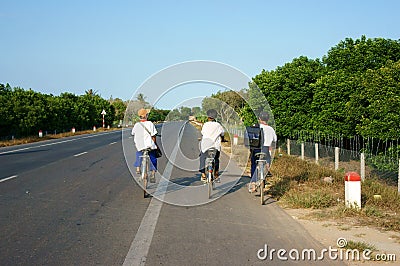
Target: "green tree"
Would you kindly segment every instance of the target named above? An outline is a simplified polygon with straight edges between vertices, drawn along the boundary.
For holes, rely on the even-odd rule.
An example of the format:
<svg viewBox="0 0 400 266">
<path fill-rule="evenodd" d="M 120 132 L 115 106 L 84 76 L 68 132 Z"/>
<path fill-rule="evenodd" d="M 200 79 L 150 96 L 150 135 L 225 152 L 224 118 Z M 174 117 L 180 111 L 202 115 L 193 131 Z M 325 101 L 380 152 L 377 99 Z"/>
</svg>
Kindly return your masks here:
<svg viewBox="0 0 400 266">
<path fill-rule="evenodd" d="M 383 139 L 398 139 L 400 134 L 400 61 L 394 63 L 389 61 L 387 65 L 379 69 L 366 71 L 362 77 L 361 85 L 357 91 L 352 95 L 351 99 L 347 105 L 350 114 L 352 114 L 354 120 L 360 121 L 356 127 L 357 133 L 365 137 L 371 137 Z"/>
<path fill-rule="evenodd" d="M 360 39 L 354 40 L 350 38 L 346 38 L 346 39 L 330 49 L 327 54 L 322 60 L 327 67 L 329 71 L 336 70 L 340 70 L 348 72 L 363 72 L 369 69 L 377 69 L 385 65 L 389 61 L 397 62 L 400 58 L 400 41 L 380 38 L 368 39 L 363 35 Z"/>
<path fill-rule="evenodd" d="M 127 104 L 122 100 L 118 98 L 117 98 L 110 101 L 111 105 L 114 107 L 115 111 L 115 119 L 118 123 L 124 119 L 125 112 L 127 107 Z"/>
<path fill-rule="evenodd" d="M 295 59 L 290 63 L 285 64 L 283 67 L 279 67 L 273 71 L 267 71 L 263 70 L 261 74 L 257 75 L 253 80 L 258 86 L 264 94 L 268 102 L 275 119 L 277 134 L 283 136 L 290 136 L 295 130 L 304 130 L 309 128 L 311 114 L 310 109 L 314 94 L 313 88 L 309 85 L 313 83 L 325 73 L 325 69 L 321 62 L 317 59 L 313 60 L 303 56 Z"/>
<path fill-rule="evenodd" d="M 333 71 L 317 80 L 311 87 L 315 93 L 312 100 L 311 107 L 310 126 L 307 130 L 327 135 L 335 134 L 350 137 L 355 135 L 355 129 L 357 122 L 353 118 L 348 111 L 347 104 L 360 82 L 360 77 L 356 74 L 349 74 L 348 72 L 341 70 Z"/>
</svg>

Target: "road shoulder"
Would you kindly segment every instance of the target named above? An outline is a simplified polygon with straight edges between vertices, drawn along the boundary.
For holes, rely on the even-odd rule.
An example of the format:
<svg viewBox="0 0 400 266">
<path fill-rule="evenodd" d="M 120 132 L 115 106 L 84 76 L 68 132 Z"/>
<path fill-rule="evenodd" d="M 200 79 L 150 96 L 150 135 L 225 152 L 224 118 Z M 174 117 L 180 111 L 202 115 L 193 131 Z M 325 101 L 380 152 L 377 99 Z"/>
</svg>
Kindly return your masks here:
<svg viewBox="0 0 400 266">
<path fill-rule="evenodd" d="M 396 254 L 396 261 L 400 261 L 400 233 L 392 231 L 384 231 L 368 226 L 357 226 L 347 223 L 340 222 L 332 220 L 318 220 L 312 217 L 313 210 L 303 209 L 293 209 L 281 208 L 304 227 L 309 233 L 313 237 L 327 248 L 330 246 L 337 248 L 337 240 L 344 237 L 347 241 L 362 242 L 372 245 L 376 248 L 375 254 Z M 365 262 L 354 262 L 356 261 L 347 263 L 350 265 L 366 265 Z M 384 262 L 376 262 L 372 264 L 382 263 Z M 385 262 L 392 264 L 396 262 Z"/>
</svg>

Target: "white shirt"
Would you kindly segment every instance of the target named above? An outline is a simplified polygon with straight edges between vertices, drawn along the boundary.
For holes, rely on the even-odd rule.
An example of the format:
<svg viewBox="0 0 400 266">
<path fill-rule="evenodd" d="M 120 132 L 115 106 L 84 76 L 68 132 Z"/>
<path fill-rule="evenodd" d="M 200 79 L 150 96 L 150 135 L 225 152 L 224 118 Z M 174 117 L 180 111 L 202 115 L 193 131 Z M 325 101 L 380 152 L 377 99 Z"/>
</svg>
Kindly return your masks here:
<svg viewBox="0 0 400 266">
<path fill-rule="evenodd" d="M 156 149 L 156 145 L 150 136 L 154 136 L 158 133 L 154 125 L 151 121 L 144 121 L 142 122 L 137 122 L 132 129 L 131 135 L 135 136 L 134 137 L 134 140 L 137 151 L 139 151 L 143 150 L 147 148 Z M 150 132 L 147 132 L 145 128 L 148 128 L 146 129 Z"/>
<path fill-rule="evenodd" d="M 263 130 L 264 137 L 264 141 L 263 146 L 267 146 L 271 147 L 272 143 L 277 141 L 277 137 L 275 131 L 271 126 L 265 124 L 261 124 L 260 122 L 260 126 Z"/>
<path fill-rule="evenodd" d="M 224 130 L 220 123 L 213 121 L 208 121 L 203 125 L 201 133 L 202 135 L 202 139 L 200 145 L 201 150 L 204 154 L 209 148 L 215 148 L 219 151 L 221 151 L 221 137 L 219 137 L 224 135 Z"/>
</svg>

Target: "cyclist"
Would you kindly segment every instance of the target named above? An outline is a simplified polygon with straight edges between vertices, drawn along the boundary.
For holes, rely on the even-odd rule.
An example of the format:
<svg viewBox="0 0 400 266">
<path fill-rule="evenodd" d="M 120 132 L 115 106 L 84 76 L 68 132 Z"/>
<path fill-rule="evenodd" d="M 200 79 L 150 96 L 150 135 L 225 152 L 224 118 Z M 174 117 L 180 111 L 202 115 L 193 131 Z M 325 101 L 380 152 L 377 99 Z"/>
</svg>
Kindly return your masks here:
<svg viewBox="0 0 400 266">
<path fill-rule="evenodd" d="M 255 172 L 257 165 L 257 159 L 255 155 L 260 152 L 266 153 L 267 171 L 267 177 L 271 177 L 272 175 L 270 172 L 271 156 L 270 152 L 272 149 L 272 143 L 277 141 L 277 137 L 275 131 L 272 127 L 268 125 L 269 118 L 269 114 L 265 112 L 261 112 L 258 118 L 259 120 L 259 125 L 262 130 L 263 134 L 263 141 L 262 145 L 260 149 L 252 149 L 250 154 L 251 158 L 251 179 L 249 188 L 249 192 L 253 192 L 256 191 L 256 183 L 257 177 Z"/>
<path fill-rule="evenodd" d="M 148 116 L 148 111 L 145 109 L 139 109 L 138 113 L 140 121 L 135 124 L 131 132 L 131 135 L 134 136 L 134 141 L 136 149 L 136 159 L 134 165 L 136 168 L 136 173 L 140 175 L 140 168 L 143 152 L 143 150 L 147 149 L 151 149 L 149 153 L 150 161 L 151 161 L 150 166 L 151 173 L 150 178 L 150 182 L 155 183 L 155 173 L 157 169 L 157 159 L 155 153 L 157 147 L 156 142 L 156 137 L 157 131 L 154 124 L 150 121 L 147 120 Z"/>
<path fill-rule="evenodd" d="M 217 113 L 215 109 L 211 109 L 207 111 L 208 122 L 204 123 L 201 131 L 202 137 L 200 144 L 201 153 L 200 154 L 200 167 L 199 171 L 201 174 L 201 181 L 206 181 L 205 166 L 205 160 L 207 156 L 207 150 L 211 148 L 216 148 L 216 154 L 214 158 L 214 176 L 217 180 L 219 176 L 219 160 L 221 148 L 221 140 L 223 142 L 224 130 L 220 123 L 216 122 Z"/>
</svg>

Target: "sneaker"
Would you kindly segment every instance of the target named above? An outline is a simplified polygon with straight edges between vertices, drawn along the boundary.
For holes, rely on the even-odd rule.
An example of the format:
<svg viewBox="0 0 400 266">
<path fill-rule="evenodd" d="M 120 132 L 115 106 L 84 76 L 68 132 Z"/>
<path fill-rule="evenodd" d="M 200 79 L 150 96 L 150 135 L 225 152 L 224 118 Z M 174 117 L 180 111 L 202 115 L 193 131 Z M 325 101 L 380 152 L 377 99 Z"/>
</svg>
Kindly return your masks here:
<svg viewBox="0 0 400 266">
<path fill-rule="evenodd" d="M 136 174 L 140 174 L 140 167 L 136 167 Z"/>
<path fill-rule="evenodd" d="M 269 170 L 266 176 L 268 177 L 272 177 L 273 176 L 271 172 Z"/>
<path fill-rule="evenodd" d="M 155 175 L 155 171 L 152 171 L 150 178 L 150 183 L 155 183 L 156 181 Z"/>
<path fill-rule="evenodd" d="M 202 182 L 206 182 L 207 180 L 205 173 L 201 173 L 201 180 Z"/>
</svg>

